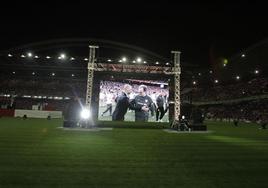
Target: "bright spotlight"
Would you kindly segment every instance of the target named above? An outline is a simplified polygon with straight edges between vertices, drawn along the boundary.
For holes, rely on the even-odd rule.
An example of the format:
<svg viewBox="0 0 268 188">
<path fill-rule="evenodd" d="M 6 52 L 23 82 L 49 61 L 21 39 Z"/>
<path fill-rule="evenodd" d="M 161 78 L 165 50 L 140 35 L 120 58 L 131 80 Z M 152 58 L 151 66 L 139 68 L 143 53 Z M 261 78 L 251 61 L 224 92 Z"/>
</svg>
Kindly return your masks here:
<svg viewBox="0 0 268 188">
<path fill-rule="evenodd" d="M 13 55 L 12 54 L 8 54 L 8 57 L 12 57 Z"/>
<path fill-rule="evenodd" d="M 32 57 L 34 55 L 30 52 L 28 53 L 27 54 L 28 57 Z"/>
<path fill-rule="evenodd" d="M 245 56 L 245 54 L 242 54 L 241 57 L 244 58 Z"/>
<path fill-rule="evenodd" d="M 185 119 L 185 117 L 186 116 L 182 115 L 182 119 Z"/>
<path fill-rule="evenodd" d="M 55 73 L 50 74 L 53 76 L 55 76 Z"/>
<path fill-rule="evenodd" d="M 240 78 L 240 76 L 236 76 L 236 79 L 239 80 Z"/>
<path fill-rule="evenodd" d="M 32 72 L 32 75 L 35 75 L 35 72 Z"/>
<path fill-rule="evenodd" d="M 71 62 L 72 61 L 76 59 L 73 57 L 70 58 Z"/>
<path fill-rule="evenodd" d="M 196 81 L 193 81 L 193 85 L 196 85 Z"/>
<path fill-rule="evenodd" d="M 84 61 L 88 61 L 88 58 L 84 58 Z"/>
<path fill-rule="evenodd" d="M 46 56 L 46 59 L 50 59 L 51 57 L 50 56 Z"/>
<path fill-rule="evenodd" d="M 154 63 L 157 65 L 159 65 L 159 62 Z"/>
<path fill-rule="evenodd" d="M 109 59 L 106 61 L 110 62 L 113 60 Z"/>
<path fill-rule="evenodd" d="M 90 111 L 88 109 L 84 108 L 81 112 L 80 115 L 82 119 L 89 119 L 90 117 Z"/>
<path fill-rule="evenodd" d="M 148 62 L 145 61 L 142 63 L 146 64 Z"/>
<path fill-rule="evenodd" d="M 139 57 L 135 60 L 139 63 L 143 62 L 141 61 L 143 60 Z"/>
<path fill-rule="evenodd" d="M 21 57 L 24 58 L 25 58 L 25 55 L 22 54 Z"/>
<path fill-rule="evenodd" d="M 125 58 L 124 56 L 122 59 L 122 62 L 126 62 L 127 60 L 126 56 Z"/>
<path fill-rule="evenodd" d="M 217 79 L 213 82 L 218 83 L 219 81 Z"/>
<path fill-rule="evenodd" d="M 259 74 L 259 70 L 255 70 L 254 72 L 255 74 Z"/>
<path fill-rule="evenodd" d="M 72 74 L 70 75 L 73 77 L 76 75 Z"/>
<path fill-rule="evenodd" d="M 33 57 L 37 59 L 40 57 L 36 55 Z"/>
</svg>

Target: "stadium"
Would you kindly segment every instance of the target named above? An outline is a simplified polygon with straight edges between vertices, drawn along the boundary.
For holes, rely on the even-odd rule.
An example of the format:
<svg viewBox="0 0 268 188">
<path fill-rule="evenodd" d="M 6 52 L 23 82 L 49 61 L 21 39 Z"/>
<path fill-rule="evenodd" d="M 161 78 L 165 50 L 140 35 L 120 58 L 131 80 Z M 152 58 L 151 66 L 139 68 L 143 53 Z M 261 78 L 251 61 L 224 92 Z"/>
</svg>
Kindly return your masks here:
<svg viewBox="0 0 268 188">
<path fill-rule="evenodd" d="M 184 57 L 185 52 L 172 46 L 162 54 L 145 47 L 126 42 L 96 38 L 81 37 L 77 38 L 69 37 L 44 40 L 36 40 L 0 50 L 0 187 L 125 187 L 237 187 L 267 187 L 266 179 L 268 167 L 267 127 L 268 119 L 268 74 L 267 70 L 268 52 L 268 39 L 265 38 L 229 56 L 216 57 L 214 53 L 210 53 L 210 65 L 204 66 Z"/>
<path fill-rule="evenodd" d="M 189 71 L 194 67 L 183 67 L 181 89 L 182 106 L 193 105 L 199 107 L 206 119 L 205 124 L 212 133 L 198 134 L 189 133 L 182 135 L 163 133 L 162 128 L 169 128 L 168 118 L 162 123 L 119 123 L 109 122 L 109 115 L 100 118 L 107 121 L 98 126 L 114 128 L 112 131 L 89 132 L 85 131 L 64 131 L 58 128 L 63 125 L 62 112 L 72 97 L 77 96 L 85 100 L 87 80 L 87 71 L 86 67 L 88 58 L 61 54 L 57 56 L 53 56 L 40 50 L 34 53 L 19 47 L 14 51 L 10 50 L 1 56 L 1 130 L 2 150 L 5 154 L 1 156 L 5 172 L 11 173 L 19 167 L 27 171 L 27 175 L 25 186 L 33 180 L 37 184 L 43 177 L 47 178 L 47 186 L 54 182 L 53 176 L 63 178 L 71 177 L 78 181 L 96 183 L 105 179 L 107 184 L 112 183 L 113 171 L 117 173 L 117 168 L 122 168 L 121 173 L 123 183 L 132 183 L 136 181 L 144 181 L 142 175 L 147 174 L 153 176 L 156 170 L 165 166 L 169 160 L 174 161 L 169 165 L 186 165 L 179 160 L 186 160 L 187 164 L 191 165 L 189 157 L 199 156 L 196 165 L 210 165 L 206 157 L 231 163 L 229 167 L 221 163 L 209 168 L 220 168 L 219 174 L 229 170 L 237 162 L 236 170 L 243 170 L 250 157 L 253 148 L 256 153 L 265 152 L 266 145 L 263 139 L 267 137 L 267 132 L 260 131 L 261 125 L 267 123 L 267 79 L 264 65 L 265 59 L 257 67 L 250 65 L 239 75 L 226 79 L 220 78 L 216 80 L 211 70 L 205 72 L 195 67 L 198 71 Z M 267 43 L 265 42 L 242 54 L 236 55 L 221 71 L 226 71 L 238 62 L 249 61 L 263 55 L 253 51 L 257 48 L 266 49 Z M 165 173 L 156 174 L 160 179 L 152 184 L 171 185 L 185 176 L 175 179 L 171 179 L 176 172 L 175 166 L 173 171 L 168 168 Z M 115 90 L 120 85 L 114 86 L 116 75 L 108 74 L 109 80 L 102 84 Z M 121 59 L 97 57 L 97 61 L 103 62 L 107 65 L 116 60 L 116 65 L 122 65 Z M 73 173 L 85 171 L 86 173 L 83 178 L 90 177 L 90 173 L 97 173 L 100 179 L 82 179 Z M 250 155 L 245 161 L 229 161 L 235 155 Z M 8 179 L 1 179 L 1 182 L 11 182 L 10 178 L 19 180 L 20 174 L 9 174 Z M 129 78 L 131 82 L 138 82 L 134 78 L 139 78 L 139 73 L 134 73 Z M 137 179 L 127 180 L 124 173 L 134 174 Z M 265 155 L 257 155 L 254 160 L 264 160 Z M 181 166 L 185 174 L 194 173 Z M 208 147 L 211 151 L 203 151 L 198 147 Z M 160 182 L 166 176 L 172 177 L 166 182 Z M 35 170 L 43 175 L 36 177 Z M 25 165 L 32 165 L 31 169 L 27 170 Z M 158 60 L 150 64 L 164 63 Z M 148 79 L 154 79 L 154 75 L 148 75 Z M 107 170 L 110 165 L 115 166 L 114 169 Z M 226 184 L 235 180 L 230 177 Z M 54 175 L 42 174 L 52 171 Z M 14 167 L 10 167 L 11 161 L 15 162 Z M 146 156 L 150 154 L 146 150 L 152 152 L 154 156 Z M 83 169 L 88 165 L 94 169 Z M 216 152 L 217 148 L 221 148 L 220 154 Z M 239 121 L 238 125 L 234 125 L 235 120 Z M 152 86 L 152 90 L 156 87 L 160 89 L 160 86 Z M 23 115 L 27 115 L 27 119 L 23 120 Z M 181 155 L 180 150 L 187 152 Z M 236 151 L 237 146 L 243 148 Z M 162 155 L 161 146 L 165 151 Z M 132 60 L 128 64 L 135 64 Z M 178 146 L 178 150 L 171 149 Z M 19 148 L 14 152 L 12 148 Z M 198 181 L 199 185 L 206 185 Z M 105 102 L 99 106 L 104 106 L 105 109 Z M 189 118 L 186 112 L 181 111 Z M 175 154 L 178 158 L 172 159 Z M 211 175 L 208 171 L 203 173 Z M 82 47 L 87 48 L 82 42 Z M 8 141 L 11 136 L 13 141 Z M 60 166 L 54 166 L 57 162 Z M 28 52 L 23 54 L 18 52 Z M 144 85 L 146 81 L 141 81 Z M 50 116 L 51 120 L 46 119 Z M 133 167 L 129 168 L 132 163 Z"/>
</svg>

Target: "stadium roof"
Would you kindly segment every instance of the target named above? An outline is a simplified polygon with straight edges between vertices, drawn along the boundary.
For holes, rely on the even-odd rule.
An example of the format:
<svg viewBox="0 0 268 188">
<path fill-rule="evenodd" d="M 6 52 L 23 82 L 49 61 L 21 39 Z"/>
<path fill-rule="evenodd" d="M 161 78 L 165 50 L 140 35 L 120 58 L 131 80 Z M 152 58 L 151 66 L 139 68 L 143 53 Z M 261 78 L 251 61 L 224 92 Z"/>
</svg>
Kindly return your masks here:
<svg viewBox="0 0 268 188">
<path fill-rule="evenodd" d="M 172 56 L 170 53 L 170 57 L 164 57 L 158 54 L 144 48 L 133 45 L 108 40 L 91 38 L 63 38 L 65 39 L 60 39 L 43 41 L 20 45 L 3 51 L 0 54 L 2 56 L 21 58 L 27 57 L 28 53 L 32 54 L 34 59 L 41 59 L 49 61 L 53 59 L 57 59 L 60 54 L 63 53 L 67 56 L 62 59 L 67 60 L 76 61 L 87 60 L 88 56 L 88 46 L 93 44 L 101 47 L 97 52 L 97 61 L 104 63 L 104 62 L 131 63 L 142 63 L 150 65 L 169 66 L 172 64 Z M 183 66 L 198 67 L 195 65 L 191 64 L 187 62 L 182 62 Z M 50 57 L 52 58 L 45 58 Z"/>
</svg>

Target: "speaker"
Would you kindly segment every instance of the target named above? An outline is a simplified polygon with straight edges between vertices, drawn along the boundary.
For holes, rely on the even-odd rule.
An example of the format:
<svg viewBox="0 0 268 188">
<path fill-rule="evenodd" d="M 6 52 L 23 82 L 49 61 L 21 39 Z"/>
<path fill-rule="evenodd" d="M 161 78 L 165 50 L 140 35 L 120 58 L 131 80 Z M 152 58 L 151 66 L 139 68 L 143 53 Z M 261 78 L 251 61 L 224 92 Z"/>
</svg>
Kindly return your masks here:
<svg viewBox="0 0 268 188">
<path fill-rule="evenodd" d="M 64 121 L 63 123 L 63 127 L 69 128 L 76 127 L 76 122 L 72 121 Z"/>
<path fill-rule="evenodd" d="M 189 125 L 189 129 L 190 127 L 192 131 L 207 131 L 207 126 L 202 124 L 197 124 L 193 125 Z"/>
</svg>

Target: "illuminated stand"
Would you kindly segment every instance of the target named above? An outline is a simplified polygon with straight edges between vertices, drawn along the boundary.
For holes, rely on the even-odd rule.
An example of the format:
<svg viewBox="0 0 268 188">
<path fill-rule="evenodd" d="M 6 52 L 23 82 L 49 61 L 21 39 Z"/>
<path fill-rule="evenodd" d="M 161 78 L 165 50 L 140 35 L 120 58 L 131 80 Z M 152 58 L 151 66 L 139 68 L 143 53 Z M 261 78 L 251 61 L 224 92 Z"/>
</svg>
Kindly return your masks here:
<svg viewBox="0 0 268 188">
<path fill-rule="evenodd" d="M 171 80 L 170 85 L 170 92 L 171 92 L 169 109 L 170 111 L 170 120 L 173 124 L 179 121 L 180 111 L 180 104 L 181 106 L 180 97 L 180 76 L 181 72 L 180 63 L 180 51 L 173 51 L 170 53 L 174 54 L 174 67 L 168 66 L 159 66 L 158 63 L 154 65 L 134 64 L 136 65 L 129 64 L 107 63 L 96 62 L 95 53 L 98 46 L 90 45 L 88 68 L 87 88 L 86 95 L 86 101 L 85 108 L 89 110 L 88 113 L 93 118 L 88 118 L 87 125 L 86 127 L 90 127 L 89 123 L 90 124 L 95 124 L 97 120 L 96 117 L 98 117 L 98 98 L 99 88 L 98 81 L 103 79 L 102 75 L 106 76 L 108 75 L 113 76 L 122 75 L 119 73 L 126 74 L 132 73 L 132 75 L 135 73 L 140 75 L 141 74 L 151 78 L 159 79 L 159 76 L 168 78 Z"/>
</svg>

